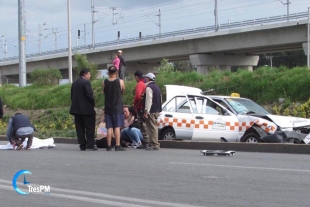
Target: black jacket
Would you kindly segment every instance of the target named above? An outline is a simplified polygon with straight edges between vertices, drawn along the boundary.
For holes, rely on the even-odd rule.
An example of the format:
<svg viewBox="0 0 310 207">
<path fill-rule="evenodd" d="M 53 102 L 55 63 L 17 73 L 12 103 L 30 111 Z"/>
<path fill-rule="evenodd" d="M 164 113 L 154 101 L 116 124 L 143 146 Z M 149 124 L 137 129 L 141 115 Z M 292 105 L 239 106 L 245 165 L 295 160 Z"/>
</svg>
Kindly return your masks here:
<svg viewBox="0 0 310 207">
<path fill-rule="evenodd" d="M 95 102 L 91 85 L 89 81 L 82 77 L 80 77 L 80 78 L 72 83 L 71 92 L 71 101 L 70 114 L 75 115 L 96 115 L 96 113 L 94 108 L 95 106 Z"/>
<path fill-rule="evenodd" d="M 121 67 L 126 67 L 126 62 L 123 56 L 121 55 L 118 56 L 120 60 L 119 69 L 121 69 Z"/>
<path fill-rule="evenodd" d="M 37 131 L 35 127 L 34 127 L 30 121 L 30 120 L 27 116 L 20 114 L 18 114 L 12 117 L 13 121 L 12 125 L 13 135 L 15 135 L 17 130 L 20 128 L 25 127 L 30 127 L 34 129 L 34 131 Z"/>
</svg>

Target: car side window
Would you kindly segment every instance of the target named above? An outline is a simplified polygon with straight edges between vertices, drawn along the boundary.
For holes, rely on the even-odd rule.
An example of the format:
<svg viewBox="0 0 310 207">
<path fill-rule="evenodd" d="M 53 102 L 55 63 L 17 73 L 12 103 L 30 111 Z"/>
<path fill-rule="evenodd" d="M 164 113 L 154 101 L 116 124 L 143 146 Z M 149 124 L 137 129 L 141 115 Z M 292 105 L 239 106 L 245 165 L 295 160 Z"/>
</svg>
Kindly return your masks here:
<svg viewBox="0 0 310 207">
<path fill-rule="evenodd" d="M 214 101 L 218 102 L 220 104 L 230 111 L 231 111 L 229 107 L 228 107 L 226 103 L 221 100 L 215 99 Z"/>
<path fill-rule="evenodd" d="M 191 106 L 192 106 L 193 110 L 194 113 L 201 114 L 210 114 L 215 115 L 222 114 L 221 109 L 218 105 L 206 98 L 202 97 L 198 97 L 190 96 L 189 98 Z"/>
<path fill-rule="evenodd" d="M 186 113 L 190 113 L 190 107 L 185 96 L 177 96 L 172 99 L 164 106 L 163 111 L 174 112 Z"/>
<path fill-rule="evenodd" d="M 190 108 L 190 106 L 187 100 L 186 102 L 179 107 L 177 111 L 177 112 L 182 113 L 191 113 Z"/>
</svg>

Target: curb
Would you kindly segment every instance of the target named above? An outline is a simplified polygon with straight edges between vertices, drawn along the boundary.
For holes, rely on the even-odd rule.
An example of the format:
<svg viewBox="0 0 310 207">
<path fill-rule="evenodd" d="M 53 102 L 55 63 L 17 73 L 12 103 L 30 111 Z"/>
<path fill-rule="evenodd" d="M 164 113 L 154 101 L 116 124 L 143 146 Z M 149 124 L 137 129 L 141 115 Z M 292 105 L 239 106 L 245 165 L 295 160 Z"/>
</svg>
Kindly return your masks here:
<svg viewBox="0 0 310 207">
<path fill-rule="evenodd" d="M 159 141 L 161 148 L 182 149 L 208 150 L 229 150 L 247 152 L 284 153 L 301 154 L 310 154 L 310 145 L 300 144 L 288 144 L 280 143 L 282 144 L 274 143 L 260 143 L 254 144 L 248 143 L 216 142 L 182 141 L 177 141 L 161 140 Z M 54 138 L 55 143 L 78 144 L 77 139 L 71 138 Z M 0 141 L 7 141 L 6 136 L 0 136 Z"/>
</svg>

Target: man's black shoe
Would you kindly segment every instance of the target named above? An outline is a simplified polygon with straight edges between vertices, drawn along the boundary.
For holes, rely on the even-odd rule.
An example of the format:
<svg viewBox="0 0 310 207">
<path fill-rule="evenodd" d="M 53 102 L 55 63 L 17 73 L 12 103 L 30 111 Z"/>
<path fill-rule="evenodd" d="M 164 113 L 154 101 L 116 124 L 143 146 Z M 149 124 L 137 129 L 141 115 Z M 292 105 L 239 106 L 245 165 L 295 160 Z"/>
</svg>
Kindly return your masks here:
<svg viewBox="0 0 310 207">
<path fill-rule="evenodd" d="M 148 148 L 148 144 L 146 143 L 145 145 L 143 142 L 143 144 L 137 147 L 136 149 L 144 149 Z"/>
<path fill-rule="evenodd" d="M 86 151 L 86 148 L 80 148 L 81 151 Z"/>
<path fill-rule="evenodd" d="M 144 149 L 148 151 L 153 150 L 159 150 L 159 148 L 153 147 L 148 147 Z"/>
<path fill-rule="evenodd" d="M 115 151 L 126 151 L 126 149 L 120 146 L 115 146 Z"/>
<path fill-rule="evenodd" d="M 111 146 L 107 146 L 106 151 L 111 151 L 112 149 L 112 147 Z"/>
<path fill-rule="evenodd" d="M 92 146 L 94 147 L 88 147 L 85 149 L 94 150 L 92 151 L 97 151 L 98 149 L 96 145 Z"/>
</svg>

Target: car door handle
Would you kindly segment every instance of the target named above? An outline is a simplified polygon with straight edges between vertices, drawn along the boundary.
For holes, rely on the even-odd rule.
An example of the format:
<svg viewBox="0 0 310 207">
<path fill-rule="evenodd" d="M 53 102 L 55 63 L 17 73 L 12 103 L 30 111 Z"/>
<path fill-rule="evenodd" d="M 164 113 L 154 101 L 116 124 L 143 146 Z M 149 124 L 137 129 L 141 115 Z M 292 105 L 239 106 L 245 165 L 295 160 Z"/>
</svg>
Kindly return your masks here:
<svg viewBox="0 0 310 207">
<path fill-rule="evenodd" d="M 204 118 L 200 116 L 197 116 L 194 118 L 199 119 L 204 119 Z"/>
<path fill-rule="evenodd" d="M 165 117 L 173 117 L 173 116 L 169 114 L 165 114 Z"/>
</svg>

